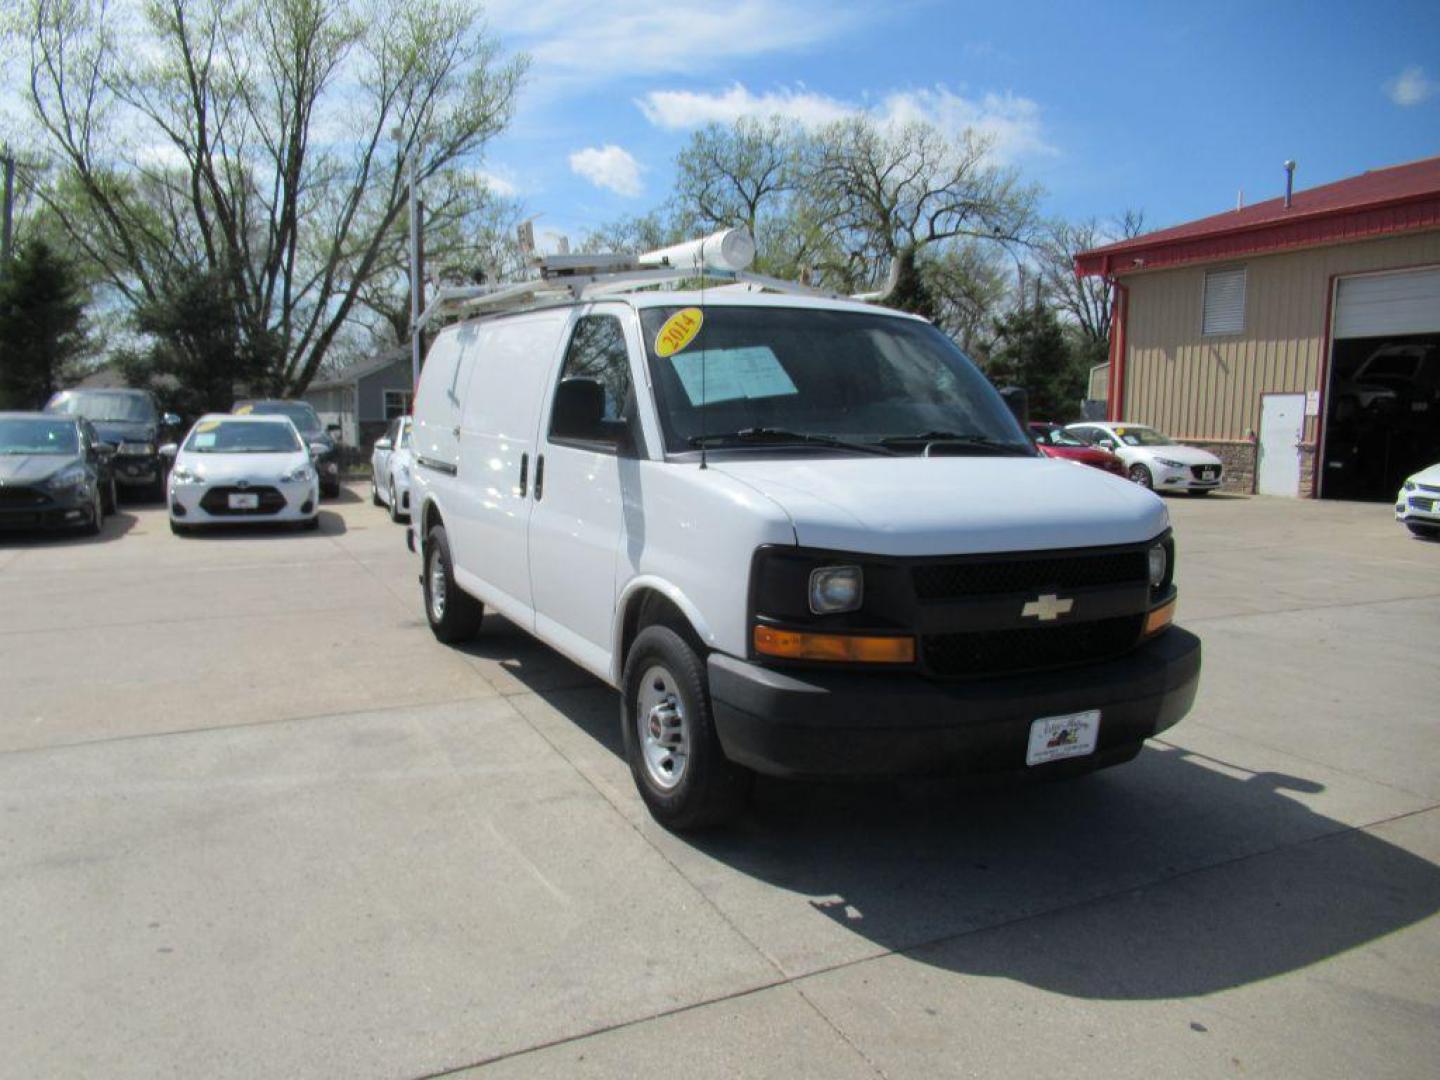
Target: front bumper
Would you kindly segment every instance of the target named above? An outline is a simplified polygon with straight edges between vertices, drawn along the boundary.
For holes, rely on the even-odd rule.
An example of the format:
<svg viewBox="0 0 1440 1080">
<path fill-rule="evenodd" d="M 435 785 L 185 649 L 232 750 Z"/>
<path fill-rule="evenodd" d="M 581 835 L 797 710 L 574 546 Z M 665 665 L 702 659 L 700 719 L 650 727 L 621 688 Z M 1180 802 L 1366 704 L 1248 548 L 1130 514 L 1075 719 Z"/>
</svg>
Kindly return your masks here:
<svg viewBox="0 0 1440 1080">
<path fill-rule="evenodd" d="M 117 455 L 112 458 L 111 471 L 117 485 L 124 487 L 152 486 L 158 482 L 164 473 L 161 459 L 157 456 Z"/>
<path fill-rule="evenodd" d="M 1440 525 L 1440 492 L 1419 491 L 1412 493 L 1402 490 L 1397 497 L 1395 508 L 1396 521 Z"/>
<path fill-rule="evenodd" d="M 1154 474 L 1154 489 L 1170 491 L 1213 490 L 1221 486 L 1223 474 L 1218 472 L 1213 479 L 1198 479 L 1186 470 L 1172 470 L 1156 466 Z"/>
<path fill-rule="evenodd" d="M 1177 723 L 1189 710 L 1196 694 L 1201 658 L 1201 641 L 1187 631 L 1173 627 L 1121 658 L 1074 669 L 958 683 L 934 682 L 917 675 L 854 671 L 776 670 L 718 653 L 709 656 L 708 672 L 716 730 L 727 757 L 758 772 L 780 776 L 872 776 L 918 774 L 970 774 L 1020 772 L 1036 776 L 1083 772 L 1133 758 L 1144 740 Z M 1094 709 L 1102 711 L 1095 753 L 1027 768 L 1025 755 L 1033 720 Z"/>
<path fill-rule="evenodd" d="M 298 482 L 273 482 L 256 486 L 276 489 L 283 497 L 284 505 L 274 510 L 210 513 L 202 504 L 206 494 L 213 487 L 230 487 L 223 483 L 179 483 L 172 479 L 169 488 L 168 506 L 171 520 L 187 526 L 208 525 L 243 524 L 249 522 L 301 522 L 316 516 L 320 496 L 318 481 L 314 479 Z"/>
</svg>

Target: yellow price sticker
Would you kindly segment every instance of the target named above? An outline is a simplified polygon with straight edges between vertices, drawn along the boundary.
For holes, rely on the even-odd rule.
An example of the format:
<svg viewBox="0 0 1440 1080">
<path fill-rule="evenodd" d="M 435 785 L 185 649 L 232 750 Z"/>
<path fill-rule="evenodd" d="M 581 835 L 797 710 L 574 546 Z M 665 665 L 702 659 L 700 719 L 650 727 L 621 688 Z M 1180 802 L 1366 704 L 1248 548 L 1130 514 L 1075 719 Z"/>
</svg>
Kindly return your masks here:
<svg viewBox="0 0 1440 1080">
<path fill-rule="evenodd" d="M 691 307 L 680 310 L 665 321 L 657 335 L 655 345 L 655 353 L 661 358 L 669 357 L 681 351 L 690 345 L 698 334 L 703 323 L 703 312 L 698 308 Z"/>
<path fill-rule="evenodd" d="M 234 411 L 236 415 L 250 415 L 253 411 L 253 405 L 245 404 L 235 409 Z"/>
<path fill-rule="evenodd" d="M 195 430 L 202 433 L 216 430 L 220 425 L 219 421 L 212 420 L 202 422 L 197 425 Z"/>
</svg>

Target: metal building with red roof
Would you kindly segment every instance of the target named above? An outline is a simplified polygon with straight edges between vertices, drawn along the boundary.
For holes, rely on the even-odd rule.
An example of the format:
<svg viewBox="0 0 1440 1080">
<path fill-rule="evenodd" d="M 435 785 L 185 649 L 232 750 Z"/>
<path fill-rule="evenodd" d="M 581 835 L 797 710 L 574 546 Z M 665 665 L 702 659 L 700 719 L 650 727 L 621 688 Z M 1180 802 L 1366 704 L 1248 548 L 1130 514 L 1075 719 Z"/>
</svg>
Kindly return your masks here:
<svg viewBox="0 0 1440 1080">
<path fill-rule="evenodd" d="M 1106 392 L 1108 417 L 1152 424 L 1181 439 L 1217 451 L 1226 462 L 1230 490 L 1356 498 L 1390 498 L 1412 464 L 1440 461 L 1440 156 L 1377 170 L 1083 252 L 1075 260 L 1076 275 L 1101 275 L 1111 282 L 1114 317 Z"/>
</svg>

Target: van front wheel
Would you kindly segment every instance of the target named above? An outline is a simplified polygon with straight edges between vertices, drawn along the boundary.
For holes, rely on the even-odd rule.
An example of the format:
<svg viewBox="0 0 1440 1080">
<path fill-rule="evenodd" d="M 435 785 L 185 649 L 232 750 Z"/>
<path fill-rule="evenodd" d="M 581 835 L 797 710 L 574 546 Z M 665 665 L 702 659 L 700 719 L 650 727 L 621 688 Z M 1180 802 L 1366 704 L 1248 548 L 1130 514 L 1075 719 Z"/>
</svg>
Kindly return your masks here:
<svg viewBox="0 0 1440 1080">
<path fill-rule="evenodd" d="M 666 828 L 681 831 L 720 824 L 737 817 L 748 801 L 754 775 L 726 759 L 713 726 L 704 661 L 684 639 L 668 626 L 648 626 L 637 637 L 626 660 L 622 684 L 621 712 L 626 756 L 639 792 L 653 817 Z"/>
<path fill-rule="evenodd" d="M 425 549 L 424 572 L 422 580 L 426 614 L 432 632 L 439 641 L 450 644 L 471 639 L 478 633 L 483 616 L 483 604 L 462 591 L 454 580 L 452 559 L 444 527 L 437 525 L 428 534 Z"/>
</svg>

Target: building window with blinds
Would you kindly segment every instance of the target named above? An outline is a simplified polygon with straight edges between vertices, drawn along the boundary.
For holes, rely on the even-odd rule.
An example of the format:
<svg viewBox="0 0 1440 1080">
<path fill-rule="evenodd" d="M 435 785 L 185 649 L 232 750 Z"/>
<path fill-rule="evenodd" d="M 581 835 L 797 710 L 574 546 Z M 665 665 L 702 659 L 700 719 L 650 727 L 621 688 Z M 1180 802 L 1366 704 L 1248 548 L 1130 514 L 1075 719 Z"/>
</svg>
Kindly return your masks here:
<svg viewBox="0 0 1440 1080">
<path fill-rule="evenodd" d="M 1217 335 L 1238 334 L 1244 331 L 1245 296 L 1246 290 L 1246 269 L 1235 269 L 1210 271 L 1205 274 L 1203 313 L 1203 335 Z"/>
</svg>

